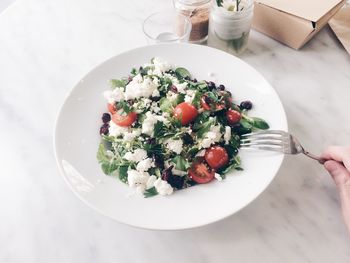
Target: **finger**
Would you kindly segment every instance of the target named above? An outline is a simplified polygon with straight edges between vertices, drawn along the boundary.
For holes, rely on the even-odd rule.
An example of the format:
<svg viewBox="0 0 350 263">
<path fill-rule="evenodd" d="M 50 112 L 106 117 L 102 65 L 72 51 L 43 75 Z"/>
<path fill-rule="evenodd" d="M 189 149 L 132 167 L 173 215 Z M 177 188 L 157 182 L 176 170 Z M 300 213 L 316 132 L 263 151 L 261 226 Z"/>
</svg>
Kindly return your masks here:
<svg viewBox="0 0 350 263">
<path fill-rule="evenodd" d="M 331 160 L 330 161 L 326 161 L 324 164 L 324 166 L 329 173 L 330 173 L 334 180 L 337 186 L 341 188 L 344 187 L 350 188 L 350 174 L 348 170 L 342 165 L 339 162 Z"/>
<path fill-rule="evenodd" d="M 334 160 L 340 162 L 342 162 L 349 171 L 350 171 L 350 147 L 332 146 L 331 146 L 327 148 L 322 155 L 323 158 L 330 160 Z"/>
</svg>

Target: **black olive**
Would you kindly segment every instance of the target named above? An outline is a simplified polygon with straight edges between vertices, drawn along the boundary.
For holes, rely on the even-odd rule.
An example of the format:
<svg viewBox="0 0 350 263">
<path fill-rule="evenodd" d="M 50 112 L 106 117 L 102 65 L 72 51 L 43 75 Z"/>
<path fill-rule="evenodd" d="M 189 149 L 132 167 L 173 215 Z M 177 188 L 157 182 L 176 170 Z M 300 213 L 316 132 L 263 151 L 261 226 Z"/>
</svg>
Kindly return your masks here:
<svg viewBox="0 0 350 263">
<path fill-rule="evenodd" d="M 216 89 L 216 86 L 214 82 L 210 81 L 209 80 L 208 87 L 210 90 Z"/>
<path fill-rule="evenodd" d="M 111 117 L 109 113 L 103 113 L 102 118 L 103 123 L 108 123 L 111 119 Z"/>
<path fill-rule="evenodd" d="M 245 109 L 248 110 L 252 109 L 252 105 L 253 106 L 251 101 L 248 100 L 246 101 L 241 102 L 240 107 L 241 109 Z"/>
<path fill-rule="evenodd" d="M 184 143 L 187 144 L 193 144 L 193 139 L 191 135 L 187 133 L 185 133 L 182 138 Z"/>
<path fill-rule="evenodd" d="M 221 84 L 220 84 L 218 88 L 218 90 L 222 90 L 221 91 L 225 90 L 225 86 Z"/>
<path fill-rule="evenodd" d="M 104 123 L 100 128 L 100 135 L 108 135 L 109 131 L 108 128 L 109 130 L 109 125 L 108 123 Z"/>
</svg>

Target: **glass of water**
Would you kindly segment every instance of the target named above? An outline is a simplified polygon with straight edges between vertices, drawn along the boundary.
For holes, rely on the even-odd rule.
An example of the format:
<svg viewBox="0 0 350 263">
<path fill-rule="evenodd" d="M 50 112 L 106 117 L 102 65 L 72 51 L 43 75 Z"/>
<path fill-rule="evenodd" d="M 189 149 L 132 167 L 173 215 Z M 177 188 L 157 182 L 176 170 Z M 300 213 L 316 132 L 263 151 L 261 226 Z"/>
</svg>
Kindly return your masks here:
<svg viewBox="0 0 350 263">
<path fill-rule="evenodd" d="M 173 11 L 162 11 L 164 12 L 155 13 L 146 18 L 143 23 L 143 31 L 146 37 L 149 44 L 160 43 L 187 42 L 189 39 L 190 33 L 192 28 L 190 19 L 182 14 L 178 14 Z"/>
</svg>

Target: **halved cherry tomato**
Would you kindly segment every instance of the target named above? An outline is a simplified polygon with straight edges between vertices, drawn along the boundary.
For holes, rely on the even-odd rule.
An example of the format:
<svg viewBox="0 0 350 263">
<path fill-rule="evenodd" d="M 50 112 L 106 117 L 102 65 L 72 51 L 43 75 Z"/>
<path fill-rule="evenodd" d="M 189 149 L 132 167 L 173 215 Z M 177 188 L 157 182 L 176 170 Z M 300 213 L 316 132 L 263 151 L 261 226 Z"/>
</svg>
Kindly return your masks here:
<svg viewBox="0 0 350 263">
<path fill-rule="evenodd" d="M 112 121 L 116 124 L 120 126 L 125 127 L 131 126 L 131 124 L 135 122 L 137 117 L 137 116 L 136 112 L 130 112 L 126 114 L 120 110 L 118 111 L 112 115 Z"/>
<path fill-rule="evenodd" d="M 208 148 L 205 153 L 205 159 L 208 164 L 211 168 L 216 170 L 228 164 L 229 158 L 227 152 L 223 147 L 219 146 L 215 146 Z"/>
<path fill-rule="evenodd" d="M 240 121 L 241 117 L 241 116 L 240 112 L 239 112 L 235 110 L 231 110 L 231 109 L 227 111 L 226 116 L 229 123 L 230 124 L 232 125 L 238 123 Z"/>
<path fill-rule="evenodd" d="M 205 163 L 203 159 L 197 159 L 199 160 L 195 160 L 190 168 L 189 167 L 188 173 L 190 178 L 194 181 L 200 184 L 207 183 L 211 181 L 214 177 L 215 175 L 215 171 L 211 170 Z"/>
<path fill-rule="evenodd" d="M 116 113 L 116 109 L 114 104 L 108 103 L 107 107 L 109 112 L 112 114 Z"/>
<path fill-rule="evenodd" d="M 181 120 L 182 125 L 185 125 L 191 122 L 197 117 L 198 113 L 197 109 L 192 105 L 188 103 L 184 102 L 182 102 L 176 106 L 173 113 L 176 118 L 180 120 Z"/>
</svg>

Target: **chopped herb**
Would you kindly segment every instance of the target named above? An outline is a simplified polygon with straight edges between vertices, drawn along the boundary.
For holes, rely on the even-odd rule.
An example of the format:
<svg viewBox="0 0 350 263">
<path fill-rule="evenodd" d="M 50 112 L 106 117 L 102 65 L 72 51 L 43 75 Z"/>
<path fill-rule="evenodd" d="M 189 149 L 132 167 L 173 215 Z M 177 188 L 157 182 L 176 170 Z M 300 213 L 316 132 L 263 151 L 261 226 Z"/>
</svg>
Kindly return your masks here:
<svg viewBox="0 0 350 263">
<path fill-rule="evenodd" d="M 158 195 L 158 193 L 155 187 L 151 187 L 151 188 L 145 190 L 144 195 L 145 198 L 154 197 L 152 196 Z"/>
<path fill-rule="evenodd" d="M 114 88 L 118 87 L 123 88 L 125 88 L 127 84 L 127 80 L 125 79 L 111 79 L 110 82 L 111 87 Z"/>
</svg>

